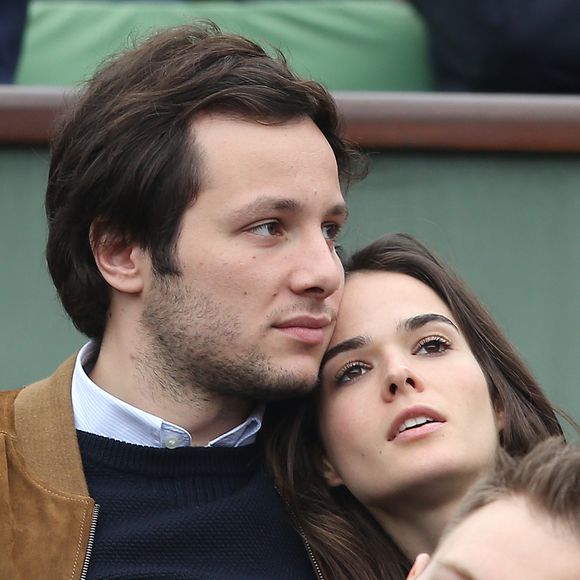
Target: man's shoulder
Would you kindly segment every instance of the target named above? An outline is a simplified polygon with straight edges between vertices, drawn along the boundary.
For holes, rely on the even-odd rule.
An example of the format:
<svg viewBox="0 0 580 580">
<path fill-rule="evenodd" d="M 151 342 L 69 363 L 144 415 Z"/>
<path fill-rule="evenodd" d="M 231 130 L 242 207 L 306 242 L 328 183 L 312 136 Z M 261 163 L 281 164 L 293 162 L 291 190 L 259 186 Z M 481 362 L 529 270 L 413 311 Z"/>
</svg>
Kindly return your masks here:
<svg viewBox="0 0 580 580">
<path fill-rule="evenodd" d="M 76 357 L 72 356 L 68 359 L 49 377 L 18 390 L 6 393 L 0 399 L 2 401 L 0 431 L 4 436 L 12 440 L 11 448 L 17 451 L 28 475 L 36 481 L 41 481 L 43 486 L 59 492 L 87 496 L 88 492 L 84 478 L 73 413 L 71 395 L 72 376 Z"/>
<path fill-rule="evenodd" d="M 4 391 L 0 391 L 0 433 L 4 435 L 15 435 L 14 422 L 14 402 L 21 389 L 14 389 L 16 390 Z"/>
<path fill-rule="evenodd" d="M 75 360 L 74 354 L 61 364 L 51 376 L 19 388 L 0 392 L 0 430 L 14 430 L 14 414 L 34 414 L 61 406 L 62 402 L 70 402 L 70 389 Z"/>
</svg>

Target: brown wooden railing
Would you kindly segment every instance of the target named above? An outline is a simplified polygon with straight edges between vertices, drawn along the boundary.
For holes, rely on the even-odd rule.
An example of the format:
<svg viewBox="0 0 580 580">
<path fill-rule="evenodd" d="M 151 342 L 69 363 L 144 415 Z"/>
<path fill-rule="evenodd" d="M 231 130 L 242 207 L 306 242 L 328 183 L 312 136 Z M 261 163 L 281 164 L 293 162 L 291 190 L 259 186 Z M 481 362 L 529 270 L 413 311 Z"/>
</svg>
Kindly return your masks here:
<svg viewBox="0 0 580 580">
<path fill-rule="evenodd" d="M 335 96 L 344 119 L 347 135 L 365 149 L 438 150 L 574 153 L 580 152 L 580 97 L 568 96 L 450 94 L 438 93 L 400 93 L 336 92 Z M 75 99 L 75 94 L 71 89 L 48 87 L 18 86 L 0 86 L 0 145 L 24 145 L 48 143 L 54 122 L 67 99 Z"/>
</svg>

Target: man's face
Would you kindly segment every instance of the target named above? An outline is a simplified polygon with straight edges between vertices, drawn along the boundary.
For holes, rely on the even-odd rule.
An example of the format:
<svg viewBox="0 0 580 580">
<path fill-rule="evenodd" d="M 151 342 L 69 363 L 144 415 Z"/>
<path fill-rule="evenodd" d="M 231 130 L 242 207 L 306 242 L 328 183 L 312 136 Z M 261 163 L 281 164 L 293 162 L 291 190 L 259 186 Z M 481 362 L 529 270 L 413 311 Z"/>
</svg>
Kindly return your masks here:
<svg viewBox="0 0 580 580">
<path fill-rule="evenodd" d="M 580 570 L 580 541 L 563 523 L 553 521 L 546 514 L 531 506 L 523 497 L 511 497 L 498 500 L 476 511 L 445 536 L 424 571 L 416 576 L 410 575 L 418 580 L 576 580 Z"/>
<path fill-rule="evenodd" d="M 151 277 L 145 289 L 142 323 L 150 335 L 163 367 L 180 384 L 190 384 L 208 391 L 261 398 L 304 392 L 314 386 L 321 357 L 331 336 L 343 286 L 343 271 L 335 250 L 335 239 L 347 215 L 340 187 L 334 154 L 324 136 L 310 119 L 272 125 L 212 115 L 194 121 L 195 144 L 202 163 L 202 185 L 195 203 L 185 212 L 175 251 L 182 275 L 175 277 Z"/>
</svg>

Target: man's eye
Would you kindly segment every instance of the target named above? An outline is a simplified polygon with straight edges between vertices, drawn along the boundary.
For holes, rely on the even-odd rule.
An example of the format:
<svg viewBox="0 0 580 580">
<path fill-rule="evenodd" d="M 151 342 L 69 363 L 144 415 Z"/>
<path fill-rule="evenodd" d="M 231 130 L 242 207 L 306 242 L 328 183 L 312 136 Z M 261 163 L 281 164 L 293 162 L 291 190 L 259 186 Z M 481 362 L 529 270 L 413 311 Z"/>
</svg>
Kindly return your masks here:
<svg viewBox="0 0 580 580">
<path fill-rule="evenodd" d="M 249 231 L 257 235 L 264 236 L 272 236 L 281 235 L 282 231 L 281 225 L 276 221 L 271 221 L 269 222 L 261 223 L 249 229 Z"/>
<path fill-rule="evenodd" d="M 370 369 L 370 365 L 360 362 L 350 362 L 339 370 L 334 379 L 336 384 L 344 384 L 352 381 L 367 373 Z"/>
<path fill-rule="evenodd" d="M 450 348 L 451 344 L 446 338 L 439 336 L 431 336 L 423 339 L 419 342 L 413 354 L 428 355 L 441 354 Z"/>
<path fill-rule="evenodd" d="M 322 225 L 322 229 L 323 235 L 326 240 L 332 241 L 336 241 L 341 231 L 341 225 L 337 223 L 329 222 Z"/>
</svg>

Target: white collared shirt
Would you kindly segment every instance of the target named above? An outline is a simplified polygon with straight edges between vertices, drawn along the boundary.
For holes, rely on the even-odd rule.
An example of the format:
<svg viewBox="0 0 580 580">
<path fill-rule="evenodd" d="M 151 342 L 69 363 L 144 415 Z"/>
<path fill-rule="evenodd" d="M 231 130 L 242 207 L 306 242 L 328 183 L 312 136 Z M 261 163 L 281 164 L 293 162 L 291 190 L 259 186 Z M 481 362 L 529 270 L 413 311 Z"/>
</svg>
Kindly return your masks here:
<svg viewBox="0 0 580 580">
<path fill-rule="evenodd" d="M 173 448 L 191 446 L 192 438 L 188 431 L 181 427 L 135 407 L 117 398 L 101 388 L 92 381 L 83 367 L 95 354 L 96 344 L 91 341 L 83 346 L 77 355 L 72 380 L 72 402 L 76 429 L 124 442 L 145 446 Z M 257 409 L 241 424 L 210 441 L 205 447 L 238 447 L 248 445 L 254 442 L 262 424 L 264 405 L 259 405 Z"/>
</svg>

